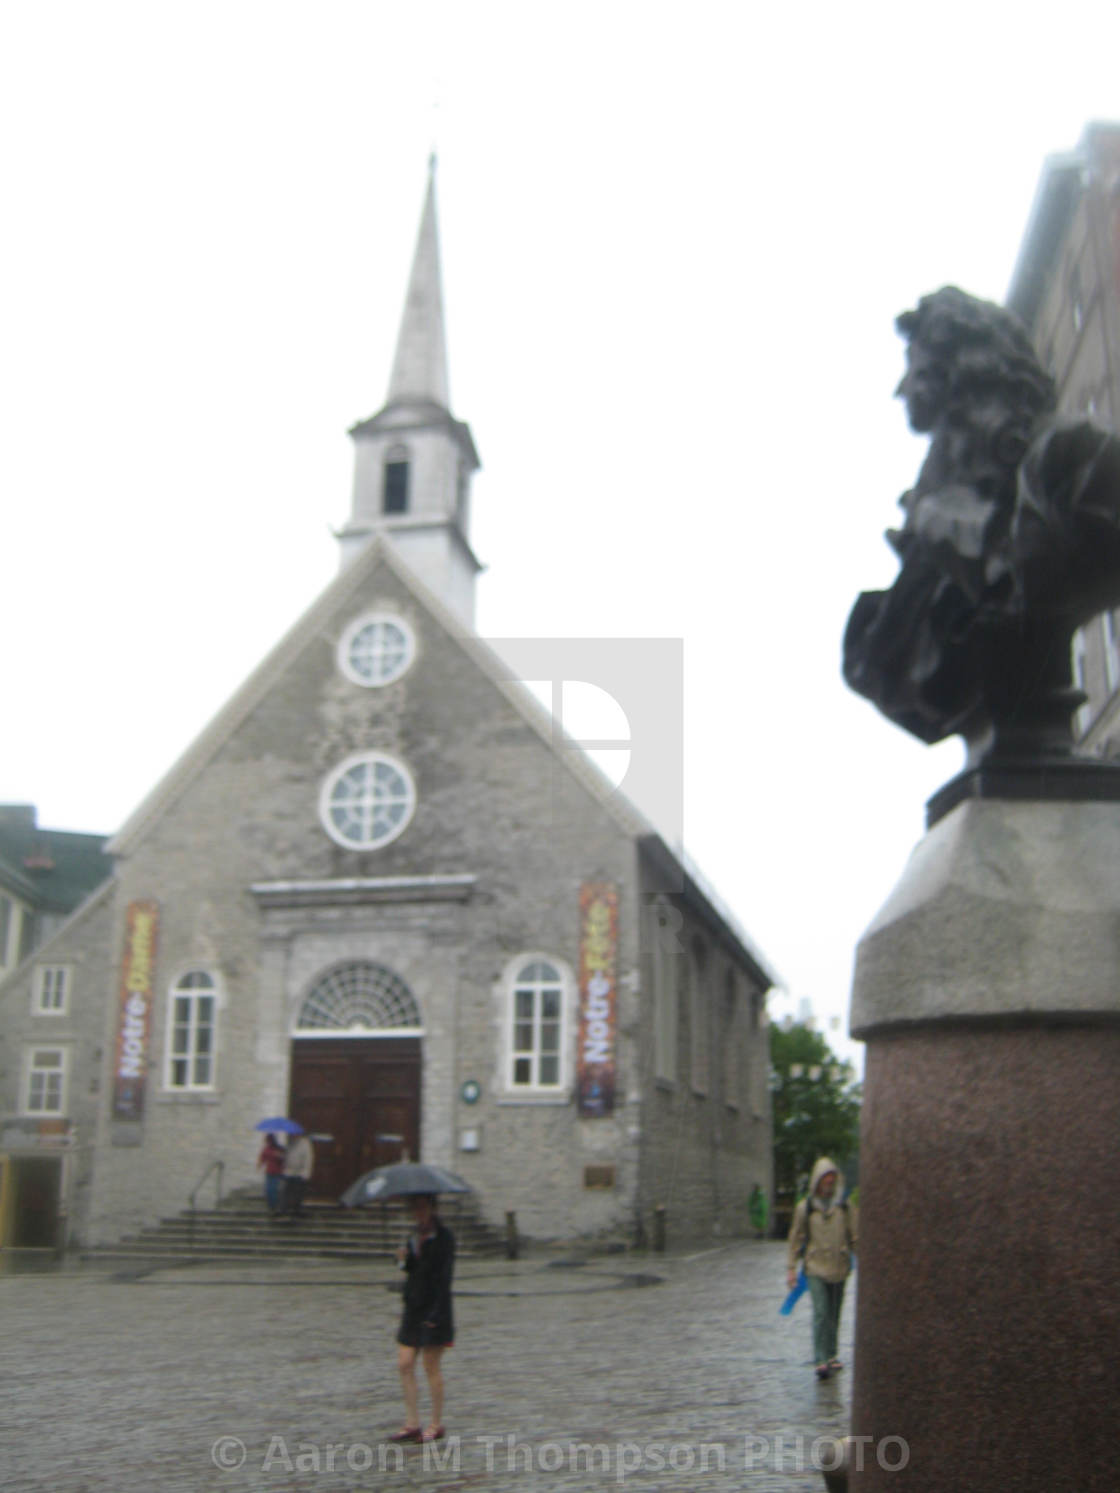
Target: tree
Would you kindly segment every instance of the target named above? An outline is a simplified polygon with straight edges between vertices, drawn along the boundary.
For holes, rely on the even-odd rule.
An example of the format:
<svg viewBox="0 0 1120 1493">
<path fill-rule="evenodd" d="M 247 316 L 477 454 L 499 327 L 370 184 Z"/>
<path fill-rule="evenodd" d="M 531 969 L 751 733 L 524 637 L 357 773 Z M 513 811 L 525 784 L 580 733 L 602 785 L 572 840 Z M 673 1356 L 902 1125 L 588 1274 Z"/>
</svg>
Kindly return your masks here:
<svg viewBox="0 0 1120 1493">
<path fill-rule="evenodd" d="M 824 1038 L 808 1025 L 795 1023 L 770 1027 L 771 1077 L 774 1148 L 775 1190 L 779 1203 L 794 1201 L 799 1180 L 807 1175 L 818 1156 L 827 1155 L 839 1163 L 854 1156 L 858 1143 L 861 1086 L 855 1081 L 852 1065 L 834 1055 Z"/>
</svg>

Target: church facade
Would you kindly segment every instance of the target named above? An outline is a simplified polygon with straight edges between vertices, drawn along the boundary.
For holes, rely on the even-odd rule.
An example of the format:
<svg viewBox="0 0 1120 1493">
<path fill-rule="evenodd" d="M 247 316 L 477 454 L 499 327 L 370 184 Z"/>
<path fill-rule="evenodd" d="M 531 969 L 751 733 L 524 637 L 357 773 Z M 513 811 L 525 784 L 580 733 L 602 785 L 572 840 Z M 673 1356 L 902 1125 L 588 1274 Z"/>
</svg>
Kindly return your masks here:
<svg viewBox="0 0 1120 1493">
<path fill-rule="evenodd" d="M 62 1150 L 57 1197 L 59 1238 L 70 1244 L 107 1243 L 180 1209 L 208 1166 L 221 1160 L 228 1185 L 253 1181 L 259 1119 L 288 1113 L 316 1137 L 312 1195 L 336 1199 L 361 1172 L 407 1155 L 448 1165 L 472 1186 L 481 1214 L 497 1223 L 511 1210 L 529 1238 L 642 1237 L 660 1206 L 682 1234 L 743 1232 L 751 1187 L 771 1188 L 771 1142 L 766 992 L 774 978 L 749 940 L 666 844 L 581 752 L 559 742 L 550 717 L 472 629 L 476 560 L 469 539 L 470 480 L 479 463 L 469 428 L 449 413 L 433 180 L 429 185 L 386 406 L 355 430 L 355 490 L 339 574 L 111 840 L 112 877 L 0 985 L 0 1028 L 9 1051 L 0 1076 L 0 1155 L 39 1144 L 19 1079 L 21 1053 L 46 1039 L 28 1026 L 43 968 L 67 970 L 68 1005 L 49 1028 L 65 1072 L 48 1116 L 51 1145 Z"/>
</svg>

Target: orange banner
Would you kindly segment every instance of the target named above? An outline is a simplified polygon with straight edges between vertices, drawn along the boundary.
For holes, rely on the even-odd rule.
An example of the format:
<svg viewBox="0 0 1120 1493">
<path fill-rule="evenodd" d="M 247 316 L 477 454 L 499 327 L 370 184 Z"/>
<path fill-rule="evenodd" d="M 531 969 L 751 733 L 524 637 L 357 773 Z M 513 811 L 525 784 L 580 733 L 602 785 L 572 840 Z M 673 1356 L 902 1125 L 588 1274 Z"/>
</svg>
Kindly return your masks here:
<svg viewBox="0 0 1120 1493">
<path fill-rule="evenodd" d="M 159 908 L 156 901 L 137 901 L 129 904 L 127 909 L 115 1059 L 113 1118 L 139 1120 L 143 1112 L 152 1003 L 154 996 L 154 978 Z"/>
<path fill-rule="evenodd" d="M 580 890 L 580 962 L 579 983 L 580 999 L 577 1053 L 577 1113 L 582 1117 L 601 1117 L 613 1113 L 616 1075 L 615 1069 L 618 912 L 618 888 L 612 883 L 582 883 Z"/>
</svg>

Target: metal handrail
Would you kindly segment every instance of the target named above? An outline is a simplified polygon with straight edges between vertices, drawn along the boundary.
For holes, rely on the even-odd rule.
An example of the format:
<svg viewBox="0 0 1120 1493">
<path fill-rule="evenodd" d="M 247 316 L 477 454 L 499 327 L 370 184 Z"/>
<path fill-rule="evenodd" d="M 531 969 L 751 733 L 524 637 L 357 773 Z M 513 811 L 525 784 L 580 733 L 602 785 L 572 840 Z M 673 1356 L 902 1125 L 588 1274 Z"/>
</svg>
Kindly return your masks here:
<svg viewBox="0 0 1120 1493">
<path fill-rule="evenodd" d="M 194 1247 L 194 1231 L 196 1211 L 196 1199 L 204 1184 L 212 1173 L 217 1172 L 215 1206 L 220 1205 L 222 1194 L 222 1184 L 225 1162 L 221 1159 L 215 1159 L 208 1166 L 191 1193 L 189 1199 L 189 1236 L 191 1247 Z"/>
</svg>

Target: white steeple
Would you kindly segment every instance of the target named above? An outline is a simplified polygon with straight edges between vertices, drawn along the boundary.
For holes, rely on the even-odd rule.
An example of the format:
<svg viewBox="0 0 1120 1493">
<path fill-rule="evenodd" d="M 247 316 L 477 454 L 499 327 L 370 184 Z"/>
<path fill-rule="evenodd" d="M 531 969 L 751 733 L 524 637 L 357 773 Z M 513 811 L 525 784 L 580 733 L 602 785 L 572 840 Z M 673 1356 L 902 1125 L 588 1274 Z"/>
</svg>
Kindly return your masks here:
<svg viewBox="0 0 1120 1493">
<path fill-rule="evenodd" d="M 474 626 L 474 581 L 481 567 L 469 544 L 469 499 L 471 478 L 480 465 L 468 425 L 451 416 L 435 195 L 435 157 L 431 157 L 427 189 L 385 405 L 376 415 L 350 429 L 356 448 L 352 511 L 346 527 L 339 533 L 342 566 L 355 557 L 375 533 L 387 535 L 405 562 L 467 626 Z"/>
<path fill-rule="evenodd" d="M 435 156 L 429 160 L 429 178 L 387 397 L 387 403 L 428 400 L 448 410 L 450 405 L 435 193 Z"/>
</svg>

